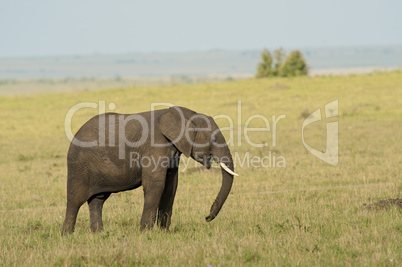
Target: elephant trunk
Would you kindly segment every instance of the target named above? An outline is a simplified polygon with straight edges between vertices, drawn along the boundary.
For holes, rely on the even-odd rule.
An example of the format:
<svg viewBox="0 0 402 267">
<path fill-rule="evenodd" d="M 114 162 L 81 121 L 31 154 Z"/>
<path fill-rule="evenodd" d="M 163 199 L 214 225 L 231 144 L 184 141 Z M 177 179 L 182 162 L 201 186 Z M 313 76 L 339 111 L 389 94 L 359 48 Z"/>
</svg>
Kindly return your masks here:
<svg viewBox="0 0 402 267">
<path fill-rule="evenodd" d="M 209 222 L 213 220 L 217 215 L 222 207 L 228 196 L 232 186 L 233 180 L 233 175 L 228 172 L 222 167 L 221 166 L 222 178 L 222 185 L 217 197 L 214 202 L 211 208 L 210 213 L 206 218 L 206 221 Z M 232 158 L 229 149 L 227 149 L 226 156 L 218 158 L 214 157 L 214 160 L 221 163 L 224 163 L 230 170 L 234 171 L 234 166 Z"/>
</svg>

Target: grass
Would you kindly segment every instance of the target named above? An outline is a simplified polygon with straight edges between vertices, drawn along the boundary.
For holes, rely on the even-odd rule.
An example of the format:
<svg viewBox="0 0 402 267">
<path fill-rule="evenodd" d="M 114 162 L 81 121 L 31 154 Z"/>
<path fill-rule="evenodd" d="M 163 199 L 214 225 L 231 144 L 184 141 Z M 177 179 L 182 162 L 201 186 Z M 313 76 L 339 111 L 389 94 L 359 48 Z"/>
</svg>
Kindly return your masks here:
<svg viewBox="0 0 402 267">
<path fill-rule="evenodd" d="M 112 90 L 0 97 L 0 265 L 11 266 L 34 265 L 73 266 L 170 265 L 174 266 L 287 265 L 361 265 L 400 266 L 402 261 L 402 214 L 400 208 L 368 209 L 363 206 L 384 199 L 401 197 L 402 185 L 401 173 L 402 105 L 401 94 L 402 72 L 392 72 L 358 76 L 282 78 L 249 80 L 211 84 L 117 88 Z M 139 232 L 139 225 L 143 202 L 142 189 L 112 195 L 104 207 L 104 233 L 92 234 L 89 229 L 89 216 L 86 204 L 80 209 L 75 234 L 63 238 L 60 234 L 65 212 L 66 186 L 66 155 L 69 143 L 64 132 L 64 119 L 68 109 L 81 101 L 115 103 L 117 112 L 132 113 L 149 110 L 152 102 L 167 102 L 184 106 L 209 115 L 226 114 L 242 124 L 252 115 L 261 114 L 267 117 L 272 126 L 271 115 L 287 115 L 277 125 L 277 145 L 273 146 L 272 132 L 250 132 L 249 137 L 255 143 L 268 143 L 268 147 L 256 148 L 249 145 L 242 134 L 240 146 L 236 130 L 233 136 L 232 154 L 263 157 L 274 151 L 277 159 L 281 156 L 286 160 L 286 168 L 261 168 L 244 165 L 235 169 L 240 175 L 236 179 L 231 193 L 217 219 L 207 224 L 204 219 L 219 189 L 221 181 L 219 172 L 213 169 L 208 171 L 191 166 L 180 173 L 170 233 L 158 230 Z M 336 168 L 317 159 L 304 148 L 301 139 L 301 126 L 305 116 L 335 99 L 339 99 L 339 164 Z M 325 119 L 305 128 L 306 143 L 320 150 L 325 150 Z M 90 108 L 78 111 L 73 118 L 73 132 L 98 111 Z M 264 127 L 263 120 L 251 120 L 250 127 Z M 220 127 L 228 127 L 227 120 L 218 119 Z M 241 120 L 237 115 L 239 99 L 242 106 Z M 229 131 L 223 131 L 229 141 Z"/>
</svg>

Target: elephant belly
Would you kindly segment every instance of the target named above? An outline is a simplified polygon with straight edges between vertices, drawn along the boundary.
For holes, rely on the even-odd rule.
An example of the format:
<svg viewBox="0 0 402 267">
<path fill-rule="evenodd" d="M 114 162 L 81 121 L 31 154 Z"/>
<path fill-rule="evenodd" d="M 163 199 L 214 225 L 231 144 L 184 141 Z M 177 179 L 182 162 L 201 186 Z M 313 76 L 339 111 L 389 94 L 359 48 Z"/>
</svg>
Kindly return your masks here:
<svg viewBox="0 0 402 267">
<path fill-rule="evenodd" d="M 101 159 L 101 164 L 92 164 L 89 169 L 90 169 L 90 186 L 95 193 L 112 192 L 112 193 L 134 189 L 142 185 L 141 170 L 134 168 L 130 168 L 125 161 L 112 161 L 108 158 Z"/>
<path fill-rule="evenodd" d="M 140 187 L 142 183 L 141 177 L 115 176 L 109 176 L 106 174 L 99 174 L 91 178 L 91 187 L 93 194 L 108 192 L 115 193 L 134 189 Z"/>
</svg>

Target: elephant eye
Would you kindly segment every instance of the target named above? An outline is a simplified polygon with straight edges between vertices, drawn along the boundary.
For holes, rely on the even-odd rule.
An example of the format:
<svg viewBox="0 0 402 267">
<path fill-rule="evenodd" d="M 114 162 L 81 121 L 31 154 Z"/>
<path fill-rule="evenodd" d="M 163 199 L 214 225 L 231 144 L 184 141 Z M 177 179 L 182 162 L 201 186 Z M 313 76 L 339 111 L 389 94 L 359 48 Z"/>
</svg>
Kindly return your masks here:
<svg viewBox="0 0 402 267">
<path fill-rule="evenodd" d="M 212 143 L 216 143 L 216 137 L 212 137 Z"/>
</svg>

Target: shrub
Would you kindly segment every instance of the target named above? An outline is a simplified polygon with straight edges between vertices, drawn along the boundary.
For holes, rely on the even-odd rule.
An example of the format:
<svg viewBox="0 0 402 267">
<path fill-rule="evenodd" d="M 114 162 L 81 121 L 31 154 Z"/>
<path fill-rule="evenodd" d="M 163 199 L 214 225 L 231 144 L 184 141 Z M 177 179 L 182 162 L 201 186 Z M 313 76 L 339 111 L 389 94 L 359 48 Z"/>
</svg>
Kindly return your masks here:
<svg viewBox="0 0 402 267">
<path fill-rule="evenodd" d="M 278 49 L 274 50 L 274 60 L 269 50 L 266 49 L 265 48 L 261 54 L 262 61 L 258 64 L 257 69 L 257 73 L 256 77 L 259 78 L 274 76 L 290 77 L 295 76 L 307 75 L 308 71 L 307 65 L 304 58 L 302 54 L 299 50 L 293 50 L 287 57 L 283 47 Z M 272 67 L 274 61 L 275 60 L 274 66 Z"/>
<path fill-rule="evenodd" d="M 286 53 L 284 49 L 281 46 L 281 48 L 274 50 L 274 57 L 275 61 L 274 70 L 274 74 L 275 76 L 279 76 L 280 74 L 280 70 L 283 63 L 286 57 Z"/>
<path fill-rule="evenodd" d="M 257 73 L 256 77 L 259 78 L 271 76 L 274 74 L 272 69 L 272 65 L 273 61 L 271 53 L 266 49 L 265 48 L 261 54 L 262 61 L 258 64 L 257 69 Z"/>
<path fill-rule="evenodd" d="M 296 51 L 292 51 L 281 66 L 279 72 L 279 76 L 288 77 L 307 75 L 308 70 L 307 69 L 307 65 L 304 58 L 302 54 L 299 50 L 294 50 Z"/>
</svg>

